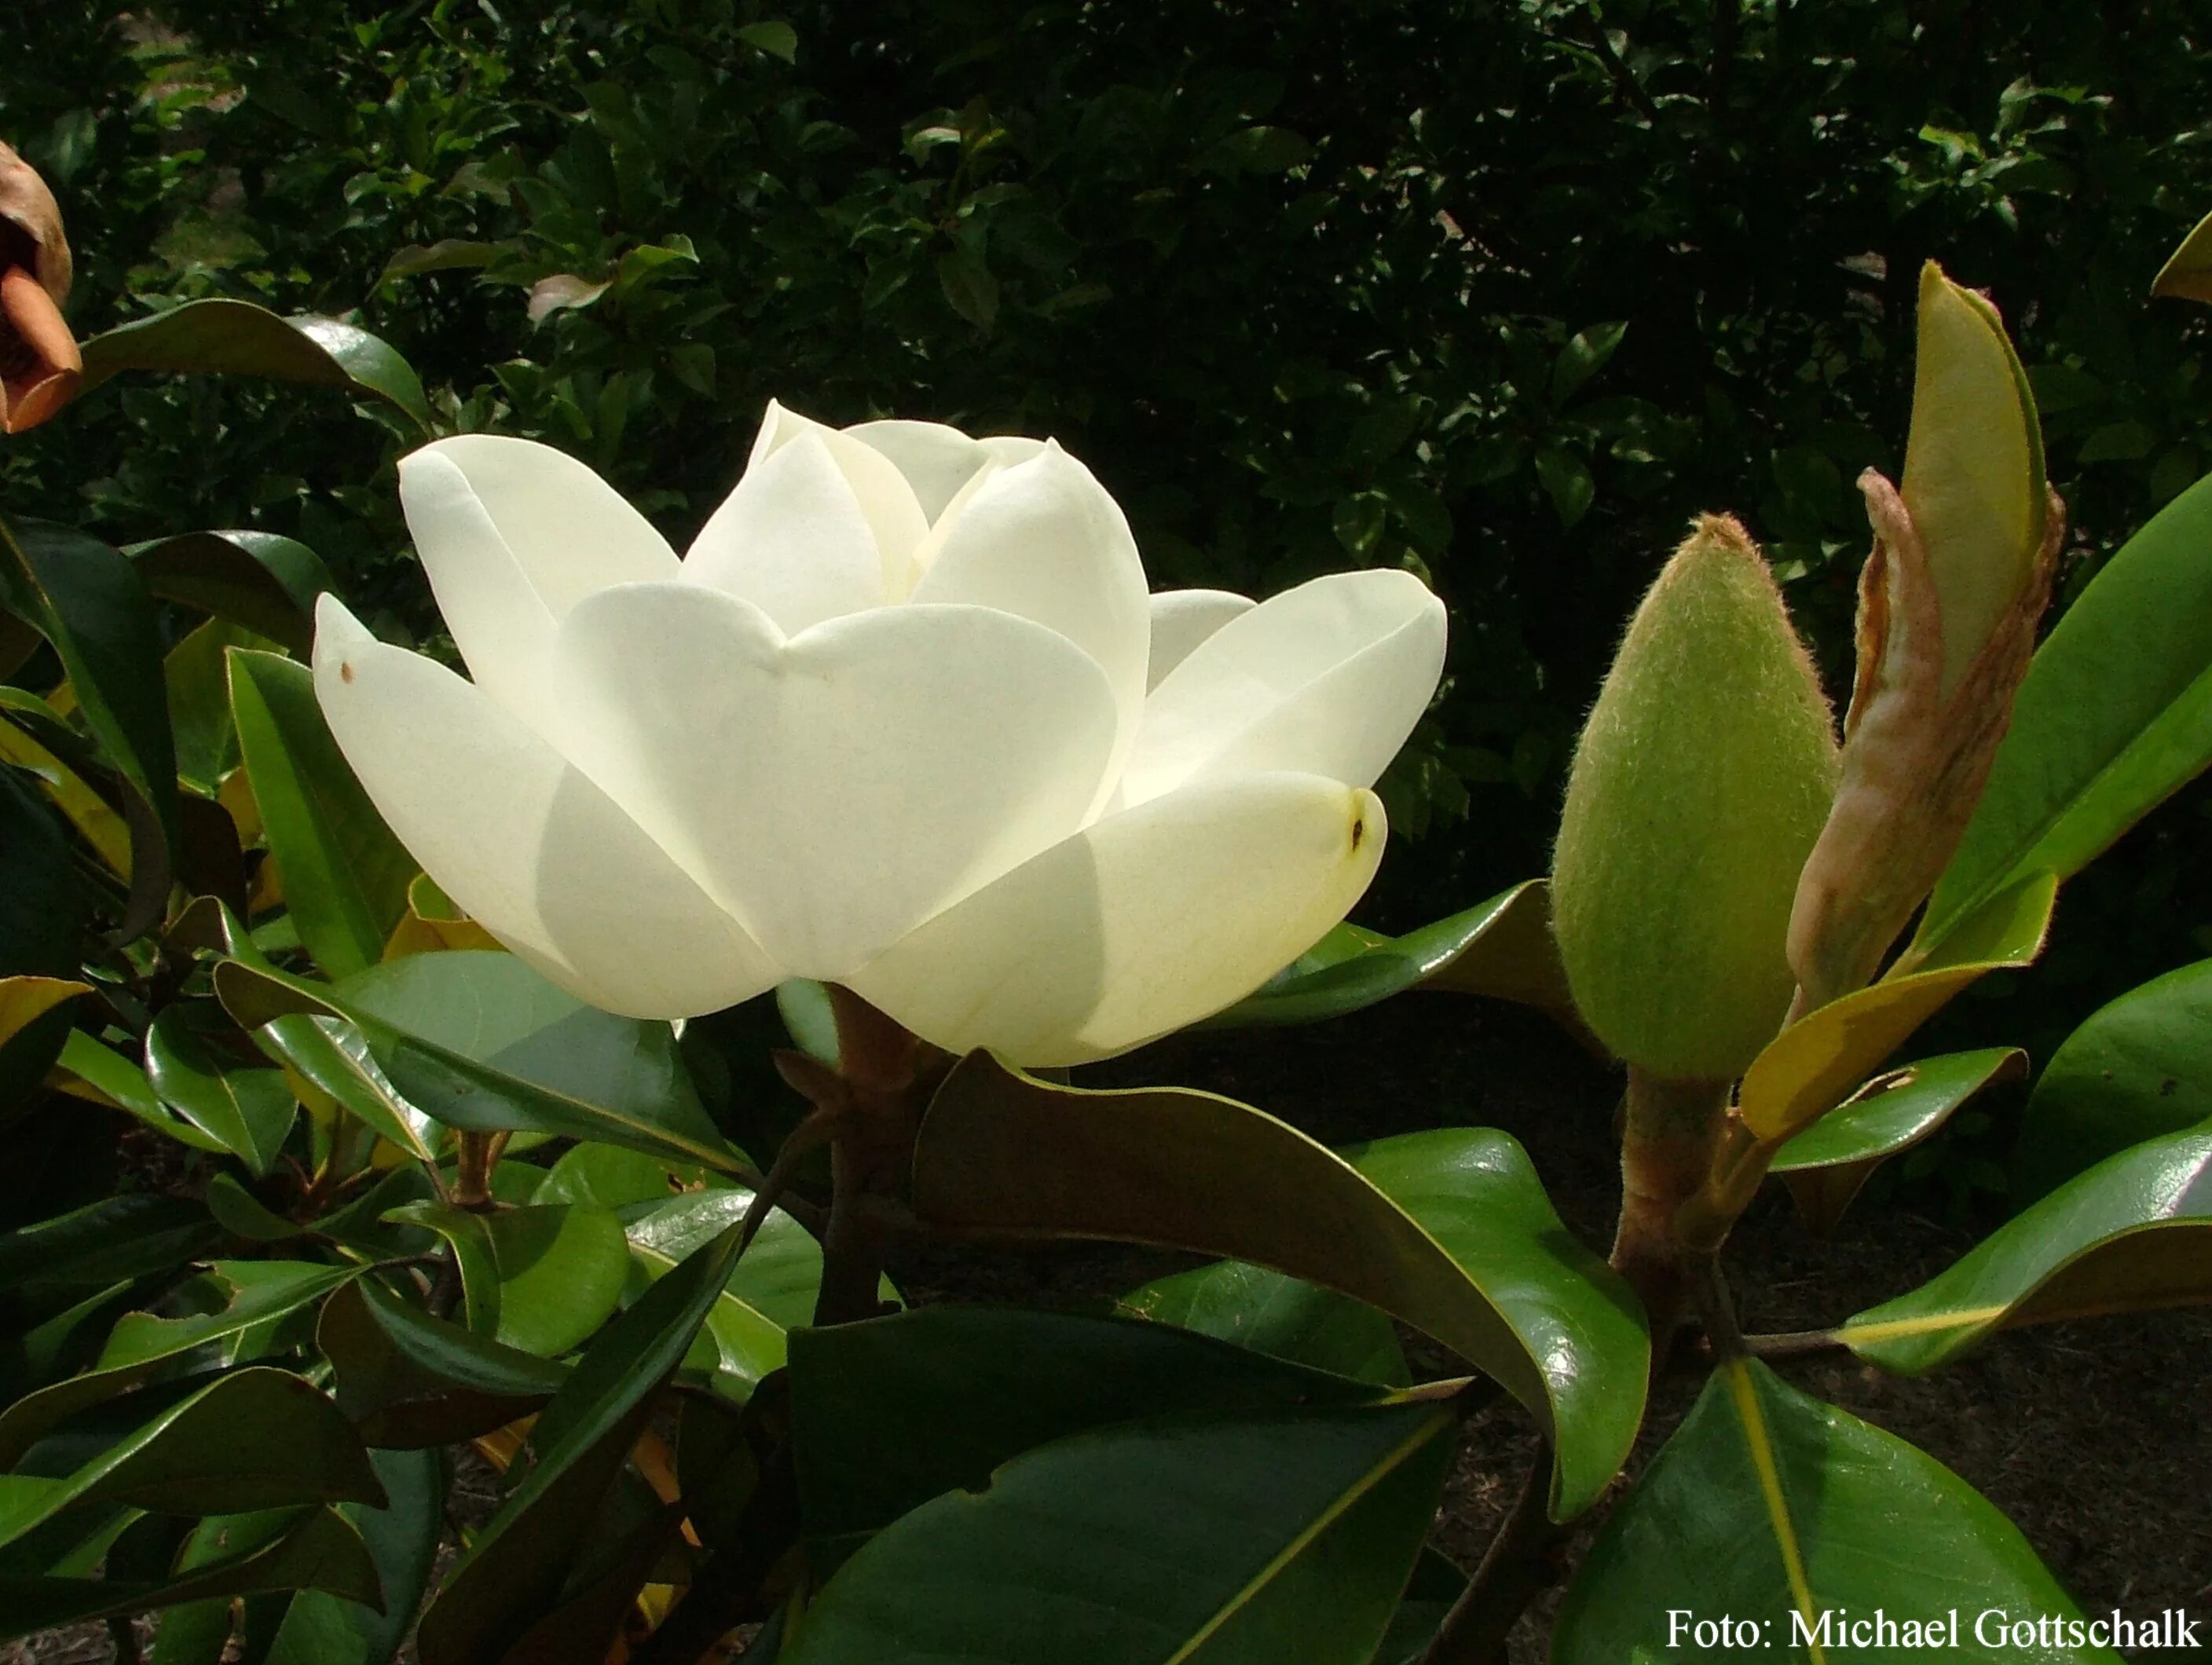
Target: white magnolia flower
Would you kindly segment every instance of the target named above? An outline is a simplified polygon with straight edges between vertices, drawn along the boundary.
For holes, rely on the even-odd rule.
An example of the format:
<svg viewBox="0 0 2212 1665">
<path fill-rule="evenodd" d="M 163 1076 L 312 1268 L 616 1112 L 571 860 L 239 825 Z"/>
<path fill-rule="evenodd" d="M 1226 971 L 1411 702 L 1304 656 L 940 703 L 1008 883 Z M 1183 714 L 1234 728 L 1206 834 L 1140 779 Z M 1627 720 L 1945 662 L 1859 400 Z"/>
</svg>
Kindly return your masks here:
<svg viewBox="0 0 2212 1665">
<path fill-rule="evenodd" d="M 1207 590 L 1152 596 L 1123 514 L 1088 471 L 1054 444 L 895 420 L 836 431 L 771 404 L 744 477 L 680 560 L 647 521 L 584 465 L 545 446 L 469 435 L 424 447 L 401 464 L 402 502 L 442 613 L 474 680 L 374 639 L 332 598 L 322 599 L 313 662 L 319 701 L 338 742 L 386 819 L 434 880 L 499 939 L 581 1000 L 625 1015 L 675 1018 L 723 1008 L 795 975 L 843 983 L 928 1040 L 954 1051 L 988 1045 L 1029 1065 L 1077 1062 L 1126 1049 L 1238 1000 L 1338 922 L 1372 878 L 1385 836 L 1383 810 L 1368 787 L 1398 750 L 1437 684 L 1446 635 L 1443 605 L 1410 574 L 1378 570 L 1323 577 L 1261 604 Z"/>
</svg>

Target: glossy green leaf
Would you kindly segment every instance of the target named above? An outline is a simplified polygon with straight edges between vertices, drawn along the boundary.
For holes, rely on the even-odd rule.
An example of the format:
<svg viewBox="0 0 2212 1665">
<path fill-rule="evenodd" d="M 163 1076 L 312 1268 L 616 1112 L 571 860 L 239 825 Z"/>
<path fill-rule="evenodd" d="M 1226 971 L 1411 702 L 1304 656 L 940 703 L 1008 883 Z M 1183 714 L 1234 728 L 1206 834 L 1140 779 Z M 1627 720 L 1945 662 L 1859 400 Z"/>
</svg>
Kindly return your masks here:
<svg viewBox="0 0 2212 1665">
<path fill-rule="evenodd" d="M 1374 1656 L 1374 1665 L 1421 1665 L 1423 1657 L 1443 1622 L 1466 1589 L 1468 1579 L 1444 1556 L 1431 1547 L 1421 1553 L 1405 1593 Z"/>
<path fill-rule="evenodd" d="M 152 1128 L 192 1148 L 214 1152 L 228 1152 L 230 1147 L 223 1139 L 179 1115 L 162 1102 L 155 1091 L 144 1068 L 80 1030 L 73 1030 L 64 1041 L 48 1083 L 73 1096 L 123 1110 Z"/>
<path fill-rule="evenodd" d="M 121 1109 L 164 1135 L 198 1150 L 227 1153 L 232 1147 L 222 1138 L 183 1118 L 167 1107 L 155 1092 L 145 1070 L 82 1030 L 72 1030 L 64 1041 L 49 1081 L 65 1093 Z"/>
<path fill-rule="evenodd" d="M 69 1507 L 106 1503 L 175 1514 L 222 1513 L 318 1502 L 383 1501 L 382 1492 L 359 1441 L 336 1407 L 306 1381 L 280 1369 L 249 1367 L 217 1378 L 65 1477 L 0 1475 L 0 1544 L 15 1540 Z"/>
<path fill-rule="evenodd" d="M 23 726 L 17 696 L 0 694 L 10 710 L 0 714 L 0 765 L 11 766 L 38 783 L 40 790 L 71 825 L 107 871 L 127 882 L 132 870 L 131 834 L 123 815 L 88 781 L 84 768 L 74 768 Z"/>
<path fill-rule="evenodd" d="M 127 1313 L 118 1321 L 90 1370 L 19 1400 L 0 1414 L 0 1469 L 13 1468 L 33 1444 L 78 1411 L 138 1388 L 190 1352 L 198 1368 L 239 1362 L 240 1344 L 253 1333 L 317 1302 L 358 1274 L 358 1268 L 272 1261 L 212 1262 L 208 1270 L 234 1290 L 226 1305 L 216 1311 L 170 1318 L 143 1312 Z"/>
<path fill-rule="evenodd" d="M 2212 1125 L 2149 1140 L 2107 1158 L 2015 1216 L 1948 1269 L 1914 1291 L 1852 1316 L 1838 1334 L 1860 1356 L 1902 1374 L 1923 1374 L 1972 1347 L 1997 1329 L 2072 1317 L 2163 1308 L 2212 1299 Z"/>
<path fill-rule="evenodd" d="M 405 911 L 407 885 L 418 868 L 379 816 L 340 753 L 317 704 L 308 667 L 279 655 L 240 649 L 230 653 L 231 702 L 237 731 L 270 852 L 283 876 L 285 900 L 302 941 L 326 975 L 340 980 L 378 963 L 393 926 Z"/>
<path fill-rule="evenodd" d="M 777 21 L 742 25 L 736 31 L 738 37 L 757 49 L 788 63 L 795 62 L 798 42 L 796 33 L 789 23 Z"/>
<path fill-rule="evenodd" d="M 555 1163 L 533 1197 L 538 1202 L 587 1202 L 607 1209 L 625 1209 L 639 1204 L 659 1205 L 705 1182 L 705 1170 L 695 1164 L 672 1164 L 659 1157 L 615 1145 L 585 1141 L 572 1147 Z"/>
<path fill-rule="evenodd" d="M 71 1033 L 69 1012 L 64 1009 L 81 995 L 92 992 L 89 984 L 73 979 L 22 975 L 0 977 L 0 1113 L 4 1113 L 15 1094 L 27 1092 L 46 1075 Z"/>
<path fill-rule="evenodd" d="M 1393 1322 L 1377 1309 L 1312 1284 L 1243 1261 L 1225 1261 L 1157 1279 L 1118 1298 L 1116 1308 L 1128 1316 L 1167 1323 L 1305 1365 L 1387 1385 L 1404 1385 L 1410 1378 Z"/>
<path fill-rule="evenodd" d="M 234 958 L 216 967 L 216 990 L 235 1018 L 250 1028 L 295 1012 L 345 1018 L 359 1028 L 375 1061 L 406 1102 L 447 1126 L 478 1131 L 513 1130 L 599 1140 L 739 1176 L 752 1170 L 712 1126 L 685 1072 L 669 1024 L 619 1018 L 580 1004 L 508 953 L 461 951 L 411 956 L 378 966 L 335 988 Z"/>
<path fill-rule="evenodd" d="M 434 1162 L 442 1129 L 398 1092 L 376 1061 L 357 1025 L 331 1012 L 305 1010 L 251 1026 L 258 1047 L 419 1162 Z M 211 898 L 200 898 L 180 917 L 172 932 L 173 938 L 234 957 L 255 970 L 279 975 L 232 910 Z"/>
<path fill-rule="evenodd" d="M 276 1019 L 255 1030 L 255 1039 L 263 1049 L 410 1156 L 423 1162 L 434 1161 L 442 1131 L 434 1121 L 400 1095 L 375 1060 L 366 1038 L 356 1026 L 341 1018 L 303 1013 Z"/>
<path fill-rule="evenodd" d="M 323 1304 L 316 1343 L 335 1369 L 337 1403 L 368 1444 L 377 1447 L 427 1448 L 475 1437 L 539 1408 L 568 1376 L 565 1369 L 431 1316 L 371 1279 L 341 1288 Z"/>
<path fill-rule="evenodd" d="M 86 1289 L 168 1270 L 205 1252 L 222 1235 L 204 1206 L 186 1199 L 151 1193 L 121 1194 L 0 1236 L 0 1294 L 40 1285 Z"/>
<path fill-rule="evenodd" d="M 386 1212 L 386 1222 L 419 1225 L 434 1233 L 444 1243 L 460 1284 L 463 1311 L 468 1329 L 479 1336 L 495 1337 L 501 1322 L 499 1265 L 494 1252 L 486 1215 L 435 1199 L 407 1203 Z"/>
<path fill-rule="evenodd" d="M 652 1407 L 652 1395 L 682 1358 L 725 1285 L 738 1257 L 738 1233 L 732 1226 L 659 1280 L 599 1334 L 531 1431 L 529 1471 L 450 1574 L 418 1626 L 417 1646 L 423 1665 L 477 1665 L 498 1658 L 558 1599 L 573 1556 Z"/>
<path fill-rule="evenodd" d="M 1896 1620 L 1960 1618 L 1960 1632 L 1924 1656 L 2008 1665 L 2078 1665 L 2118 1659 L 2107 1649 L 1985 1644 L 1973 1633 L 1976 1616 L 1994 1607 L 2017 1618 L 2072 1618 L 2078 1611 L 2011 1523 L 1956 1475 L 1916 1447 L 1795 1389 L 1757 1361 L 1737 1361 L 1716 1370 L 1695 1407 L 1607 1522 L 1563 1603 L 1552 1645 L 1555 1665 L 1623 1665 L 1623 1662 L 1704 1662 L 1731 1656 L 1698 1640 L 1690 1625 L 1725 1616 L 1753 1623 L 1758 1656 L 1820 1665 L 1911 1657 L 1891 1644 L 1875 1649 L 1872 1631 L 1836 1632 L 1837 1625 L 1870 1626 L 1878 1610 Z M 1807 1646 L 1800 1631 L 1826 1617 L 1831 1630 Z"/>
<path fill-rule="evenodd" d="M 163 1010 L 147 1034 L 146 1079 L 163 1103 L 246 1164 L 256 1176 L 266 1175 L 274 1165 L 295 1117 L 297 1103 L 282 1070 L 238 1064 L 219 1054 L 211 1036 L 222 1016 L 211 1005 L 179 1002 Z"/>
<path fill-rule="evenodd" d="M 1629 325 L 1624 320 L 1591 325 L 1569 339 L 1553 362 L 1550 389 L 1554 405 L 1563 404 L 1609 361 L 1624 339 Z"/>
<path fill-rule="evenodd" d="M 2212 215 L 2199 222 L 2171 256 L 2154 280 L 2150 291 L 2154 295 L 2186 298 L 2212 303 Z"/>
<path fill-rule="evenodd" d="M 88 392 L 121 371 L 143 370 L 239 374 L 342 388 L 375 396 L 394 404 L 427 431 L 432 420 L 419 379 L 408 362 L 382 340 L 355 326 L 313 314 L 286 318 L 246 301 L 212 298 L 191 301 L 104 332 L 82 343 L 83 391 Z"/>
<path fill-rule="evenodd" d="M 822 1250 L 815 1237 L 783 1210 L 775 1209 L 762 1225 L 709 1312 L 700 1342 L 687 1360 L 711 1371 L 718 1385 L 733 1398 L 744 1399 L 765 1376 L 785 1364 L 788 1334 L 811 1323 L 822 1275 Z M 742 1188 L 720 1187 L 660 1202 L 629 1219 L 627 1229 L 630 1251 L 647 1278 L 656 1279 L 731 1224 L 742 1220 L 756 1194 Z M 886 1281 L 885 1297 L 896 1295 Z"/>
<path fill-rule="evenodd" d="M 1784 1145 L 1769 1170 L 1782 1177 L 1804 1217 L 1816 1233 L 1830 1232 L 1881 1162 L 1933 1136 L 1966 1102 L 1996 1082 L 2025 1077 L 2027 1054 L 2016 1048 L 1998 1048 L 1926 1060 L 1879 1076 L 1838 1108 Z"/>
<path fill-rule="evenodd" d="M 276 642 L 302 659 L 312 647 L 315 598 L 333 587 L 330 573 L 318 555 L 304 543 L 276 534 L 249 530 L 218 530 L 187 533 L 125 547 L 150 592 L 157 597 L 203 611 Z"/>
<path fill-rule="evenodd" d="M 1367 1665 L 1388 1626 L 1437 1506 L 1456 1419 L 1449 1408 L 1414 1403 L 1285 1413 L 1169 1417 L 1075 1435 L 1027 1452 L 1000 1467 L 981 1493 L 956 1490 L 923 1504 L 872 1538 L 823 1588 L 778 1656 L 788 1665 L 902 1665 L 989 1660 L 999 1665 L 1152 1665 L 1170 1659 L 1201 1665 Z"/>
<path fill-rule="evenodd" d="M 108 544 L 70 528 L 33 520 L 0 521 L 0 609 L 12 612 L 47 639 L 59 657 L 88 726 L 127 787 L 126 816 L 131 835 L 131 890 L 121 934 L 134 937 L 155 922 L 167 898 L 171 858 L 179 832 L 175 759 L 161 669 L 162 652 L 155 605 L 137 569 Z"/>
<path fill-rule="evenodd" d="M 612 1212 L 594 1204 L 542 1204 L 502 1209 L 484 1217 L 500 1279 L 501 1298 L 495 1339 L 505 1345 L 543 1357 L 557 1357 L 583 1342 L 615 1313 L 624 1291 L 629 1268 L 629 1250 L 622 1224 Z"/>
<path fill-rule="evenodd" d="M 793 1428 L 804 1518 L 813 1554 L 826 1564 L 840 1559 L 871 1535 L 939 1494 L 954 1489 L 982 1490 L 1000 1467 L 1022 1453 L 1082 1431 L 1170 1414 L 1267 1413 L 1378 1403 L 1382 1389 L 1160 1325 L 1068 1313 L 945 1304 L 863 1322 L 795 1331 L 790 1348 Z"/>
<path fill-rule="evenodd" d="M 1640 1420 L 1650 1346 L 1644 1317 L 1626 1285 L 1562 1227 L 1519 1145 L 1496 1131 L 1453 1129 L 1377 1142 L 1345 1159 L 1261 1111 L 1212 1095 L 1172 1088 L 1097 1092 L 1050 1086 L 977 1053 L 958 1064 L 934 1099 L 917 1142 L 915 1208 L 927 1224 L 962 1235 L 1018 1238 L 1097 1237 L 1156 1243 L 1254 1262 L 1353 1296 L 1427 1332 L 1498 1379 L 1539 1420 L 1558 1452 L 1551 1508 L 1563 1520 L 1589 1506 L 1624 1461 Z"/>
<path fill-rule="evenodd" d="M 367 1612 L 384 1599 L 375 1561 L 354 1526 L 327 1508 L 303 1512 L 296 1524 L 273 1542 L 210 1561 L 171 1580 L 66 1577 L 0 1577 L 0 1639 L 101 1619 L 122 1617 L 193 1601 L 299 1589 L 325 1590 Z"/>
<path fill-rule="evenodd" d="M 225 777 L 239 766 L 240 759 L 228 695 L 227 652 L 231 646 L 265 648 L 272 645 L 270 640 L 220 617 L 201 623 L 171 649 L 164 660 L 164 675 L 173 732 L 179 781 L 208 797 L 216 795 Z"/>
<path fill-rule="evenodd" d="M 0 841 L 8 851 L 8 860 L 0 863 L 0 975 L 73 975 L 79 968 L 92 897 L 76 872 L 70 842 L 57 815 L 16 771 L 0 765 Z"/>
<path fill-rule="evenodd" d="M 1964 839 L 1934 890 L 1913 945 L 1916 952 L 1932 947 L 1991 898 L 2038 870 L 2069 878 L 2212 760 L 2212 567 L 2202 556 L 2212 537 L 2212 477 L 2178 496 L 2111 558 L 2068 609 L 2036 653 L 2014 700 L 2012 720 Z"/>
<path fill-rule="evenodd" d="M 2127 992 L 2092 1014 L 2057 1048 L 2037 1082 L 2023 1117 L 2016 1171 L 2022 1194 L 2033 1198 L 2132 1144 L 2197 1126 L 2212 1117 L 2212 959 L 2179 969 Z"/>
<path fill-rule="evenodd" d="M 373 1450 L 370 1458 L 390 1501 L 382 1509 L 349 1503 L 337 1511 L 359 1531 L 375 1567 L 381 1590 L 381 1608 L 351 1595 L 319 1588 L 302 1593 L 291 1602 L 263 1665 L 387 1665 L 411 1626 L 430 1576 L 444 1528 L 445 1461 L 438 1451 Z"/>
<path fill-rule="evenodd" d="M 1550 930 L 1547 885 L 1533 879 L 1458 914 L 1395 939 L 1342 924 L 1258 991 L 1207 1021 L 1206 1027 L 1247 1027 L 1312 1022 L 1354 1012 L 1415 987 L 1493 996 L 1536 1006 L 1558 1014 L 1571 1014 L 1572 1007 Z"/>
<path fill-rule="evenodd" d="M 579 1557 L 580 1564 L 559 1606 L 537 1618 L 504 1657 L 533 1665 L 605 1665 L 639 1602 L 641 1589 L 665 1562 L 686 1521 L 686 1499 L 659 1505 L 642 1484 L 630 1484 L 627 1474 L 617 1492 L 636 1507 L 612 1510 L 599 1522 L 592 1544 Z"/>
</svg>

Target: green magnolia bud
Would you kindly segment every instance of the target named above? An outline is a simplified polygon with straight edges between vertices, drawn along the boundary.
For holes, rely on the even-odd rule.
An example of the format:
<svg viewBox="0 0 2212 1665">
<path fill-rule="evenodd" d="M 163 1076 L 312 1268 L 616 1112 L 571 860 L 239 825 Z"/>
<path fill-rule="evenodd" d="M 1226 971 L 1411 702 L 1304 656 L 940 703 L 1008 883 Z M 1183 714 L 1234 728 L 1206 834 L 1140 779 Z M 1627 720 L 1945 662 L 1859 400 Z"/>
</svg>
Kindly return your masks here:
<svg viewBox="0 0 2212 1665">
<path fill-rule="evenodd" d="M 1711 515 L 1698 521 L 1638 608 L 1583 732 L 1572 769 L 1554 862 L 1553 902 L 1557 937 L 1574 999 L 1589 1028 L 1624 1060 L 1662 1079 L 1725 1080 L 1740 1075 L 1784 1021 L 1795 984 L 1784 947 L 1797 877 L 1826 818 L 1838 773 L 1831 711 L 1764 560 L 1740 523 Z"/>
</svg>

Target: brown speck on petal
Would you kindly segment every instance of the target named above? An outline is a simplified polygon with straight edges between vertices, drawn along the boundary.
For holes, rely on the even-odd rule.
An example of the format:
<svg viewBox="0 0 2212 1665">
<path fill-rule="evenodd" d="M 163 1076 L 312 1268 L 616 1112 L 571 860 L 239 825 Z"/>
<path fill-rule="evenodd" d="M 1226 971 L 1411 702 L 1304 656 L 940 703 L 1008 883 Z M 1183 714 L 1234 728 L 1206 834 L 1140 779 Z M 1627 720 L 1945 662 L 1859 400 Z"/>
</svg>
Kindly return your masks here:
<svg viewBox="0 0 2212 1665">
<path fill-rule="evenodd" d="M 341 680 L 349 684 L 355 680 L 355 671 L 349 661 L 341 661 L 339 667 Z"/>
</svg>

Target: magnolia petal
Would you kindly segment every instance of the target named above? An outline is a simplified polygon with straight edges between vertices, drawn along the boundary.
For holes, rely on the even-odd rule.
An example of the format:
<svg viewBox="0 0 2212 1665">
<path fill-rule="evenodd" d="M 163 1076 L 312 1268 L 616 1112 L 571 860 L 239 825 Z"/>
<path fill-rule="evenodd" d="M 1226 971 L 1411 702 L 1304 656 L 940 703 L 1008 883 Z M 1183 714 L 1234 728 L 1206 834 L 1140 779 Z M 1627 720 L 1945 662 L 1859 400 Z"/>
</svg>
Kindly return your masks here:
<svg viewBox="0 0 2212 1665">
<path fill-rule="evenodd" d="M 596 780 L 793 975 L 840 980 L 924 919 L 1073 830 L 1094 799 L 1114 740 L 1115 704 L 1103 671 L 1065 637 L 1024 618 L 969 605 L 881 608 L 836 618 L 789 640 L 751 604 L 690 584 L 628 586 L 590 599 L 564 624 L 554 652 L 563 751 Z"/>
<path fill-rule="evenodd" d="M 992 473 L 965 503 L 911 596 L 912 604 L 974 604 L 1032 620 L 1066 637 L 1102 666 L 1114 691 L 1118 710 L 1115 762 L 1133 742 L 1143 708 L 1149 644 L 1149 600 L 1138 549 L 1120 508 L 1085 466 L 1049 444 L 1035 459 Z"/>
<path fill-rule="evenodd" d="M 1002 435 L 986 437 L 978 441 L 993 460 L 1005 466 L 1012 466 L 1031 459 L 1041 453 L 1050 441 L 1025 436 Z"/>
<path fill-rule="evenodd" d="M 1203 642 L 1229 622 L 1254 608 L 1253 599 L 1226 591 L 1194 588 L 1157 593 L 1150 598 L 1151 624 L 1148 689 L 1154 687 Z"/>
<path fill-rule="evenodd" d="M 439 441 L 402 459 L 398 474 L 403 508 L 443 617 L 476 681 L 511 711 L 529 721 L 540 706 L 543 661 L 554 627 L 579 599 L 608 584 L 672 577 L 678 570 L 675 557 L 658 532 L 588 467 L 552 447 L 514 438 L 474 434 Z"/>
<path fill-rule="evenodd" d="M 1313 775 L 1273 773 L 1206 782 L 1094 823 L 927 921 L 847 981 L 854 991 L 930 1042 L 956 1053 L 987 1046 L 1025 1066 L 1066 1066 L 1109 1055 L 1200 1019 L 1243 997 L 1338 923 L 1372 879 L 1386 835 L 1383 809 L 1374 793 Z"/>
<path fill-rule="evenodd" d="M 959 489 L 935 520 L 929 532 L 916 550 L 910 566 L 907 592 L 910 596 L 931 568 L 969 505 L 991 479 L 1004 470 L 1005 465 L 987 456 L 986 461 Z"/>
<path fill-rule="evenodd" d="M 878 450 L 842 431 L 801 416 L 770 400 L 750 453 L 748 472 L 800 435 L 811 434 L 822 441 L 846 477 L 876 539 L 882 574 L 881 593 L 886 600 L 902 600 L 915 552 L 928 532 L 929 520 L 899 466 Z"/>
<path fill-rule="evenodd" d="M 983 444 L 948 425 L 903 419 L 884 419 L 862 422 L 842 431 L 881 453 L 897 468 L 914 493 L 926 520 L 933 526 L 959 490 L 992 457 Z"/>
<path fill-rule="evenodd" d="M 1274 597 L 1221 626 L 1160 682 L 1146 702 L 1141 732 L 1121 779 L 1121 803 L 1138 805 L 1188 781 L 1237 773 L 1286 770 L 1321 775 L 1352 785 L 1371 785 L 1395 756 L 1433 695 L 1443 663 L 1446 623 L 1444 606 L 1416 577 L 1401 570 L 1381 569 L 1325 576 Z"/>
<path fill-rule="evenodd" d="M 753 464 L 700 532 L 684 560 L 685 577 L 756 605 L 789 635 L 822 621 L 882 604 L 885 593 L 877 540 L 849 481 L 819 435 L 806 432 Z"/>
<path fill-rule="evenodd" d="M 786 975 L 603 792 L 484 692 L 432 660 L 378 641 L 328 594 L 319 602 L 313 664 L 319 702 L 339 745 L 379 811 L 434 882 L 495 938 L 581 1000 L 624 1016 L 675 1018 L 721 1009 L 770 987 Z"/>
</svg>

